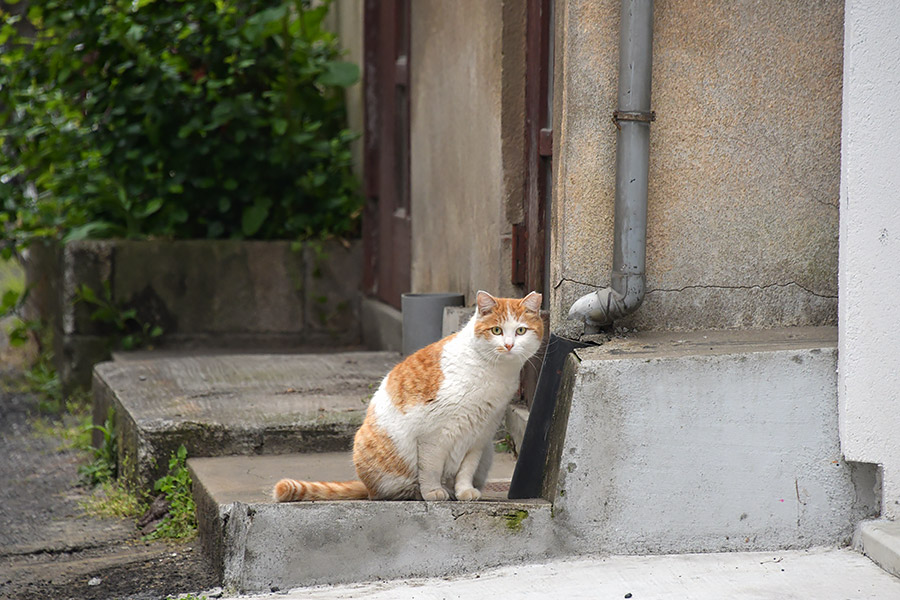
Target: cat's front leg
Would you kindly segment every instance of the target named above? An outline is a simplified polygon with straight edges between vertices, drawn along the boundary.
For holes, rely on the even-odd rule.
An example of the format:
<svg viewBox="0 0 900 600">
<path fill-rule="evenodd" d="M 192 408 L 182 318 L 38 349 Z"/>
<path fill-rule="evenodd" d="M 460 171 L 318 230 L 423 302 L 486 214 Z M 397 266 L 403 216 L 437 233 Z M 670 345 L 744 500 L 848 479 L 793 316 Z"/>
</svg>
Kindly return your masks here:
<svg viewBox="0 0 900 600">
<path fill-rule="evenodd" d="M 456 476 L 455 485 L 455 494 L 457 499 L 461 501 L 470 501 L 480 499 L 482 495 L 481 491 L 475 488 L 473 484 L 473 478 L 480 463 L 484 448 L 482 445 L 477 445 L 468 452 L 462 461 Z"/>
<path fill-rule="evenodd" d="M 450 494 L 443 486 L 441 482 L 444 464 L 447 456 L 447 450 L 440 444 L 420 441 L 418 445 L 418 481 L 421 495 L 424 500 L 431 501 L 449 500 Z"/>
</svg>

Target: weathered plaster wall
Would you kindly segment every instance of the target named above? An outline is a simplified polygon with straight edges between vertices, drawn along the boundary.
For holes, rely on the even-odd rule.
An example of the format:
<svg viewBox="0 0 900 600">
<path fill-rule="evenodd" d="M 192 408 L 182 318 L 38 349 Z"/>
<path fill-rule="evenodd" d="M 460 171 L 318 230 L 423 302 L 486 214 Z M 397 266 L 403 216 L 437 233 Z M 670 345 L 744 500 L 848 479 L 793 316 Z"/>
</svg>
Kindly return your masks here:
<svg viewBox="0 0 900 600">
<path fill-rule="evenodd" d="M 900 337 L 900 223 L 900 171 L 897 164 L 900 157 L 900 59 L 900 14 L 894 4 L 848 0 L 846 7 L 840 218 L 839 319 L 839 390 L 842 449 L 847 459 L 881 464 L 883 469 L 883 513 L 890 518 L 900 518 L 900 388 L 896 351 Z"/>
<path fill-rule="evenodd" d="M 521 203 L 521 158 L 524 137 L 522 126 L 524 77 L 523 8 L 522 0 L 504 2 L 419 0 L 411 4 L 411 141 L 412 285 L 413 292 L 447 291 L 465 293 L 470 303 L 479 288 L 503 295 L 520 293 L 510 284 L 510 244 L 511 224 L 518 214 L 512 202 Z"/>
<path fill-rule="evenodd" d="M 839 0 L 764 1 L 660 0 L 655 5 L 652 106 L 658 117 L 651 130 L 646 299 L 639 311 L 621 324 L 642 329 L 735 328 L 835 324 L 837 313 L 837 260 L 843 5 Z M 573 301 L 593 289 L 608 285 L 612 254 L 615 129 L 609 118 L 616 105 L 619 5 L 617 0 L 557 0 L 554 210 L 552 217 L 551 306 L 553 327 L 572 333 L 581 328 L 565 317 Z"/>
<path fill-rule="evenodd" d="M 346 89 L 345 96 L 347 111 L 348 126 L 351 130 L 362 133 L 364 126 L 364 113 L 362 75 L 362 71 L 364 59 L 364 4 L 358 0 L 337 0 L 332 6 L 329 16 L 331 29 L 336 32 L 342 47 L 345 51 L 344 60 L 352 62 L 360 67 L 360 81 Z M 363 166 L 362 149 L 362 136 L 352 143 L 354 172 L 361 178 Z"/>
</svg>

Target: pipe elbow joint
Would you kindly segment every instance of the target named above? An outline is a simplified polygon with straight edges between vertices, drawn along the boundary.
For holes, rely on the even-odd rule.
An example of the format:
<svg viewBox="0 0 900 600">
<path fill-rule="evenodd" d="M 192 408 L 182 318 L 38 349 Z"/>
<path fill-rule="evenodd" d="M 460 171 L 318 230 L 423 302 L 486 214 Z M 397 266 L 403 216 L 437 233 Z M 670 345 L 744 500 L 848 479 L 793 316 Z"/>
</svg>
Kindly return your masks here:
<svg viewBox="0 0 900 600">
<path fill-rule="evenodd" d="M 631 277 L 627 282 L 625 294 L 619 292 L 612 287 L 600 289 L 585 295 L 574 302 L 569 311 L 568 318 L 584 321 L 587 333 L 596 333 L 600 327 L 612 324 L 616 320 L 631 314 L 641 305 L 644 297 L 644 282 L 643 277 Z"/>
</svg>

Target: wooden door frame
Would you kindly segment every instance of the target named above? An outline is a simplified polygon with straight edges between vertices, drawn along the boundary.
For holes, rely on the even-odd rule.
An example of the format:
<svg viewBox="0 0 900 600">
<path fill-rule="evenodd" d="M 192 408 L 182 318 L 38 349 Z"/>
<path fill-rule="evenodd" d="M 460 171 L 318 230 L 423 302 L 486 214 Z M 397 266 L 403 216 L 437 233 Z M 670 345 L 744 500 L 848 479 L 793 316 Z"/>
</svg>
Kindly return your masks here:
<svg viewBox="0 0 900 600">
<path fill-rule="evenodd" d="M 513 253 L 512 282 L 525 287 L 526 291 L 537 291 L 546 294 L 547 228 L 549 206 L 551 198 L 552 122 L 552 86 L 553 0 L 526 0 L 525 123 L 525 192 L 523 201 L 524 221 L 513 226 Z"/>
<path fill-rule="evenodd" d="M 526 0 L 526 31 L 524 151 L 525 181 L 523 203 L 524 221 L 513 226 L 513 250 L 512 283 L 525 286 L 525 292 L 536 291 L 543 294 L 545 308 L 549 302 L 548 271 L 547 261 L 549 257 L 547 227 L 551 198 L 552 170 L 552 130 L 553 24 L 554 0 Z M 530 407 L 537 385 L 538 373 L 536 369 L 525 368 L 521 373 L 520 392 L 522 400 Z M 549 320 L 545 318 L 545 325 L 549 333 Z M 543 359 L 543 350 L 538 354 Z"/>
<path fill-rule="evenodd" d="M 411 0 L 365 0 L 364 11 L 364 132 L 364 184 L 365 204 L 363 216 L 363 245 L 365 257 L 363 281 L 364 292 L 399 309 L 401 294 L 409 291 L 411 264 L 411 238 L 409 140 L 410 131 L 409 80 L 410 18 Z"/>
</svg>

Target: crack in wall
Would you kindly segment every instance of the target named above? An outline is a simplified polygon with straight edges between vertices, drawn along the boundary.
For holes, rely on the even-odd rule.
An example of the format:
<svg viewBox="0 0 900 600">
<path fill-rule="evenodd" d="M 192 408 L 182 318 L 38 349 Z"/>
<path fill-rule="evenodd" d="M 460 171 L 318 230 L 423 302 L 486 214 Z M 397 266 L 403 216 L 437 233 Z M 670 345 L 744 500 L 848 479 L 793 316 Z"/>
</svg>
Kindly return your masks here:
<svg viewBox="0 0 900 600">
<path fill-rule="evenodd" d="M 557 283 L 553 287 L 553 289 L 557 289 L 565 282 L 573 283 L 577 284 L 591 287 L 596 288 L 600 288 L 601 286 L 584 282 L 579 281 L 564 277 Z"/>
<path fill-rule="evenodd" d="M 688 285 L 678 288 L 663 288 L 647 289 L 646 295 L 657 293 L 677 293 L 686 291 L 692 289 L 712 289 L 735 290 L 764 290 L 775 287 L 782 287 L 795 286 L 808 293 L 817 297 L 829 299 L 838 299 L 838 294 L 825 294 L 816 292 L 796 282 L 791 281 L 783 283 L 744 285 L 725 285 L 703 284 Z M 565 282 L 578 284 L 598 289 L 605 286 L 587 283 L 564 277 L 559 280 L 552 288 L 557 289 Z"/>
<path fill-rule="evenodd" d="M 685 286 L 681 288 L 671 289 L 659 288 L 648 290 L 647 295 L 657 292 L 682 292 L 691 289 L 739 289 L 750 290 L 755 289 L 764 290 L 775 287 L 784 287 L 795 286 L 808 293 L 817 297 L 831 299 L 838 299 L 837 294 L 824 294 L 816 292 L 796 282 L 790 282 L 782 283 L 746 285 L 735 285 L 731 286 L 725 285 L 718 285 L 702 284 Z"/>
</svg>

